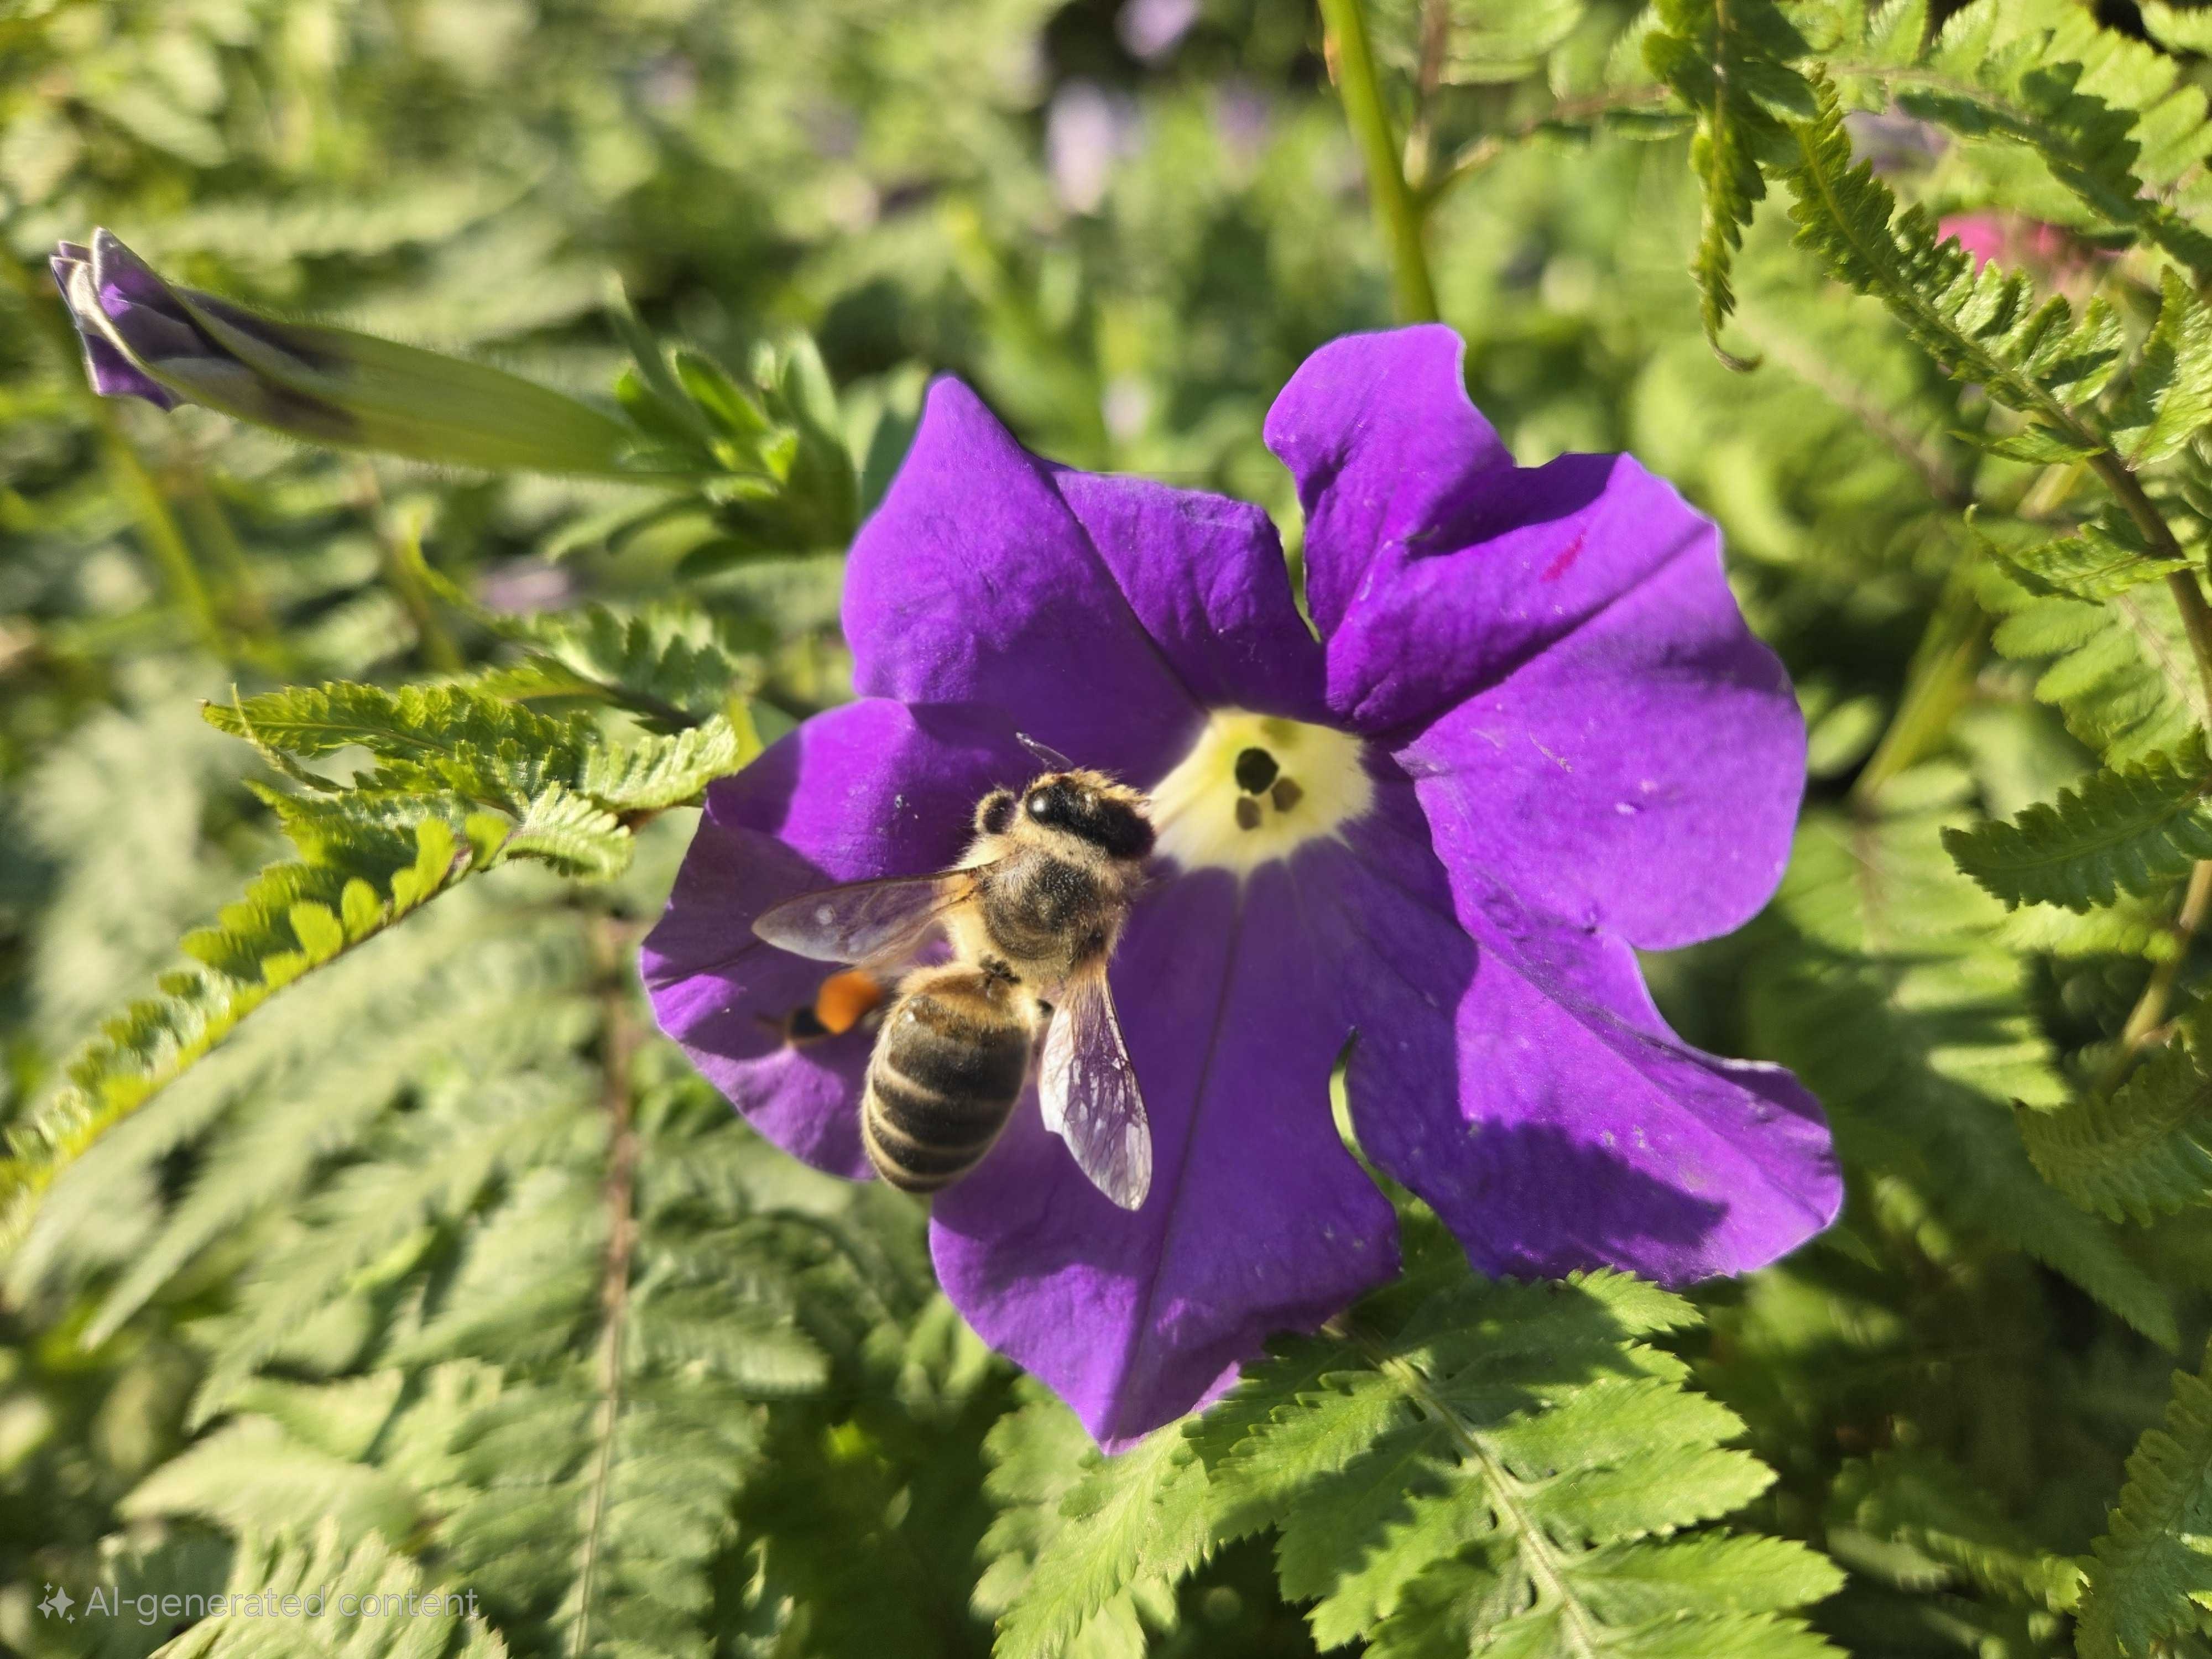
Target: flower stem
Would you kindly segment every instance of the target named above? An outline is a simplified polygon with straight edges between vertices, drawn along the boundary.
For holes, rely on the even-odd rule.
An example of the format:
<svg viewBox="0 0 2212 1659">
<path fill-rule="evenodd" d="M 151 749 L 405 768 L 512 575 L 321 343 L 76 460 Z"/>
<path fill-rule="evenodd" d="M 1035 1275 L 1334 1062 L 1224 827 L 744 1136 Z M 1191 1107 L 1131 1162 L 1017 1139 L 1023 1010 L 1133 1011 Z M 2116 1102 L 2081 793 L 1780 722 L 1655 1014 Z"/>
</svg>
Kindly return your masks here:
<svg viewBox="0 0 2212 1659">
<path fill-rule="evenodd" d="M 1406 179 L 1401 149 L 1383 101 L 1360 0 L 1319 0 L 1319 9 L 1347 123 L 1362 154 L 1379 230 L 1390 251 L 1396 309 L 1402 321 L 1437 321 L 1439 313 L 1424 246 L 1422 216 Z"/>
</svg>

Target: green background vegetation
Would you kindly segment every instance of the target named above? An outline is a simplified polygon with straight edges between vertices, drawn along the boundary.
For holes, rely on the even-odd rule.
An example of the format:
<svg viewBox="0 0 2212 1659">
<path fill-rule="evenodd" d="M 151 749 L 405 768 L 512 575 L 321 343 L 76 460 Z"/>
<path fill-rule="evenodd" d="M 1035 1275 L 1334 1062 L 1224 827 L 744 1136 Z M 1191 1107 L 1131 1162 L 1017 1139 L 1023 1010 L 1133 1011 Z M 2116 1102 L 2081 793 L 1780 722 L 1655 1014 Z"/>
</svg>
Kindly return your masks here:
<svg viewBox="0 0 2212 1659">
<path fill-rule="evenodd" d="M 1169 46 L 1101 0 L 0 0 L 0 1122 L 13 1125 L 0 1296 L 0 1650 L 58 1654 L 650 1655 L 1449 1654 L 2142 1656 L 2212 1653 L 2212 1392 L 2192 1372 L 2212 1325 L 2212 1030 L 2203 562 L 2212 512 L 2209 15 L 2060 0 L 1869 9 L 1855 0 L 1373 0 L 1367 77 L 1295 0 L 1207 0 Z M 1692 1042 L 1790 1063 L 1828 1104 L 1851 1186 L 1843 1223 L 1780 1267 L 1676 1297 L 1612 1275 L 1560 1287 L 1482 1284 L 1410 1203 L 1407 1280 L 1273 1359 L 1217 1411 L 1102 1464 L 1067 1413 L 981 1348 L 933 1286 L 915 1206 L 812 1175 L 758 1142 L 649 1027 L 633 956 L 681 857 L 698 785 L 848 689 L 835 623 L 844 536 L 896 465 L 929 373 L 960 372 L 1042 453 L 1258 500 L 1297 541 L 1296 501 L 1258 434 L 1270 398 L 1309 350 L 1432 300 L 1467 340 L 1470 390 L 1520 459 L 1628 448 L 1723 522 L 1741 602 L 1794 672 L 1813 734 L 1806 823 L 1782 895 L 1744 933 L 1649 964 L 1663 1006 Z M 676 485 L 481 475 L 308 448 L 214 415 L 92 398 L 43 261 L 102 223 L 178 283 L 498 364 L 629 412 L 699 463 Z M 46 1592 L 207 1590 L 471 1589 L 484 1617 L 350 1625 L 42 1617 Z M 1911 118 L 1881 181 L 1850 173 L 1843 109 Z M 1936 249 L 1941 214 L 1996 215 L 2012 278 Z"/>
</svg>

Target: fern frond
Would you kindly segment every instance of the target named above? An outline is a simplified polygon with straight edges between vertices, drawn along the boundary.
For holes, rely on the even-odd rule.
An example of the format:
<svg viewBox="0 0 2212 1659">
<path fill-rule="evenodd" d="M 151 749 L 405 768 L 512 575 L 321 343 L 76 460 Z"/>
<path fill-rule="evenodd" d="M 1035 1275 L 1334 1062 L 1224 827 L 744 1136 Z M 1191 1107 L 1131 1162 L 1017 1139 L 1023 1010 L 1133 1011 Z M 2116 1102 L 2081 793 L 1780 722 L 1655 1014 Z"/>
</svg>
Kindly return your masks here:
<svg viewBox="0 0 2212 1659">
<path fill-rule="evenodd" d="M 2075 533 L 2014 550 L 1998 550 L 1996 555 L 2014 579 L 2031 592 L 2047 597 L 2068 597 L 2097 603 L 2112 599 L 2190 567 L 2189 558 L 2155 555 L 2133 521 L 2109 508 L 2081 526 Z"/>
<path fill-rule="evenodd" d="M 1671 1535 L 1741 1509 L 1773 1479 L 1754 1458 L 1722 1445 L 1742 1429 L 1733 1413 L 1684 1387 L 1685 1367 L 1638 1339 L 1695 1322 L 1688 1305 L 1624 1275 L 1601 1272 L 1535 1285 L 1459 1279 L 1408 1308 L 1403 1295 L 1354 1312 L 1343 1332 L 1299 1340 L 1248 1376 L 1193 1438 L 1206 1460 L 1212 1507 L 1232 1532 L 1265 1518 L 1280 1528 L 1277 1565 L 1285 1595 L 1314 1603 L 1308 1617 L 1323 1647 L 1365 1636 L 1376 1653 L 1601 1651 L 1625 1655 L 1747 1650 L 1811 1655 L 1833 1651 L 1779 1613 L 1829 1594 L 1842 1580 L 1825 1561 L 1797 1543 L 1717 1532 Z"/>
<path fill-rule="evenodd" d="M 428 1581 L 421 1568 L 378 1539 L 366 1539 L 349 1548 L 336 1527 L 325 1525 L 307 1540 L 284 1528 L 242 1541 L 226 1589 L 201 1602 L 205 1615 L 191 1629 L 160 1650 L 162 1659 L 299 1659 L 299 1656 L 326 1655 L 346 1659 L 507 1659 L 507 1645 L 474 1614 L 475 1595 Z M 372 1615 L 361 1611 L 367 1599 L 374 1598 Z M 342 1596 L 356 1598 L 342 1609 Z"/>
<path fill-rule="evenodd" d="M 2067 1200 L 2036 1172 L 2014 1124 L 2015 1102 L 2043 1111 L 2061 1107 L 2072 1095 L 2027 1003 L 2025 967 L 1997 934 L 2004 910 L 1956 868 L 1942 845 L 1941 830 L 1960 816 L 1966 780 L 1933 766 L 1894 779 L 1876 815 L 1808 815 L 1776 906 L 1795 936 L 1778 945 L 1752 984 L 1750 1013 L 1759 1050 L 1787 1062 L 1825 1103 L 1843 1138 L 1881 1147 L 1885 1168 L 1912 1182 L 1953 1227 L 1998 1240 L 2053 1267 L 2164 1346 L 2179 1342 L 2174 1311 L 2164 1290 L 2121 1248 L 2107 1224 Z"/>
<path fill-rule="evenodd" d="M 2109 1097 L 2092 1092 L 2052 1112 L 2021 1112 L 2019 1123 L 2026 1146 L 2039 1170 L 2077 1204 L 2112 1218 L 2148 1222 L 2159 1215 L 2212 1202 L 2212 1084 L 2203 1066 L 2211 1011 L 2200 1003 L 2172 1040 L 2150 1054 L 2121 1088 Z"/>
<path fill-rule="evenodd" d="M 182 941 L 203 970 L 168 975 L 160 998 L 143 1000 L 108 1023 L 70 1070 L 70 1086 L 10 1132 L 10 1155 L 0 1166 L 0 1240 L 20 1239 L 38 1193 L 70 1161 L 207 1053 L 270 995 L 380 933 L 465 878 L 526 858 L 578 878 L 607 880 L 628 866 L 635 825 L 661 808 L 690 799 L 750 751 L 720 714 L 685 730 L 616 749 L 587 721 L 551 719 L 456 686 L 382 688 L 337 684 L 273 693 L 206 712 L 210 723 L 252 740 L 264 754 L 294 763 L 359 744 L 380 758 L 379 767 L 333 793 L 325 782 L 303 796 L 260 791 L 302 858 L 269 866 L 217 920 Z"/>
<path fill-rule="evenodd" d="M 2212 1383 L 2202 1370 L 2197 1375 L 2176 1372 L 2163 1425 L 2146 1431 L 2127 1463 L 2128 1480 L 2109 1518 L 2107 1534 L 2096 1541 L 2076 1628 L 2081 1659 L 2130 1659 L 2155 1650 L 2159 1639 L 2189 1633 L 2212 1633 L 2212 1557 L 2200 1518 L 2212 1502 Z"/>
<path fill-rule="evenodd" d="M 2057 902 L 2080 912 L 2112 903 L 2121 891 L 2140 896 L 2187 872 L 2196 860 L 2212 856 L 2212 761 L 2201 738 L 2191 738 L 2178 753 L 2093 775 L 2074 788 L 2061 791 L 2055 803 L 2030 805 L 2015 819 L 1945 830 L 1942 842 L 1962 870 L 2009 908 L 2026 902 Z"/>
<path fill-rule="evenodd" d="M 2083 1577 L 2081 1563 L 2040 1549 L 1966 1474 L 1935 1452 L 1917 1449 L 1885 1452 L 1846 1464 L 1831 1490 L 1832 1528 L 1847 1525 L 1881 1540 L 1905 1544 L 1993 1594 L 2061 1613 L 2071 1612 L 2079 1601 Z"/>
<path fill-rule="evenodd" d="M 1991 637 L 1997 652 L 2008 658 L 2045 664 L 2034 688 L 2037 698 L 2058 708 L 2069 732 L 2114 767 L 2129 765 L 2176 750 L 2208 722 L 2204 694 L 2175 599 L 2165 584 L 2151 584 L 2112 596 L 2101 604 L 2067 598 L 2032 596 L 2017 584 L 1991 577 L 1977 589 L 1980 601 L 2002 618 Z"/>
<path fill-rule="evenodd" d="M 2212 270 L 2212 239 L 2155 191 L 2136 169 L 2144 147 L 2136 128 L 2162 102 L 2156 125 L 2204 121 L 2203 97 L 2196 94 L 2193 112 L 2185 108 L 2191 89 L 2179 82 L 2172 64 L 2136 47 L 2142 60 L 2117 62 L 2102 52 L 2101 75 L 2068 53 L 2070 43 L 2021 22 L 2018 14 L 2038 8 L 1981 0 L 1951 17 L 1916 70 L 1929 78 L 1916 86 L 1914 69 L 1890 77 L 1899 108 L 1966 137 L 2006 140 L 2034 152 L 2055 179 L 2100 222 L 2154 244 L 2201 279 Z M 2125 100 L 2111 98 L 2116 78 L 2125 87 Z"/>
<path fill-rule="evenodd" d="M 1157 1625 L 1172 1623 L 1173 1585 L 1203 1561 L 1212 1547 L 1205 1517 L 1207 1476 L 1178 1425 L 1161 1430 L 1130 1452 L 1103 1459 L 1067 1409 L 1032 1387 L 1026 1404 L 995 1425 L 986 1445 L 994 1465 L 986 1489 L 1001 1510 L 982 1544 L 993 1564 L 975 1590 L 977 1610 L 998 1615 L 998 1659 L 1048 1659 L 1111 1650 L 1132 1635 L 1142 1652 L 1140 1613 Z"/>
<path fill-rule="evenodd" d="M 1814 112 L 1811 88 L 1794 64 L 1808 51 L 1804 40 L 1771 0 L 1657 0 L 1659 27 L 1645 37 L 1643 48 L 1650 70 L 1695 112 L 1698 120 L 1691 157 L 1704 201 L 1701 230 L 1693 264 L 1706 336 L 1717 349 L 1721 330 L 1735 306 L 1730 271 L 1744 232 L 1765 191 L 1761 163 L 1771 163 L 1787 146 L 1786 120 L 1808 118 Z"/>
<path fill-rule="evenodd" d="M 2027 277 L 1977 263 L 1956 241 L 1939 239 L 1934 219 L 1917 205 L 1899 212 L 1895 198 L 1867 163 L 1855 163 L 1833 84 L 1816 77 L 1816 114 L 1794 129 L 1796 153 L 1783 171 L 1792 187 L 1798 243 L 1820 258 L 1837 279 L 1884 302 L 1915 341 L 1949 374 L 1981 386 L 1996 401 L 2031 418 L 2063 453 L 2087 457 L 2109 447 L 2087 405 L 2106 385 L 2122 359 L 2124 340 L 2120 321 L 2109 307 L 2094 301 L 2078 324 L 2066 301 L 2054 297 L 2038 304 Z"/>
</svg>

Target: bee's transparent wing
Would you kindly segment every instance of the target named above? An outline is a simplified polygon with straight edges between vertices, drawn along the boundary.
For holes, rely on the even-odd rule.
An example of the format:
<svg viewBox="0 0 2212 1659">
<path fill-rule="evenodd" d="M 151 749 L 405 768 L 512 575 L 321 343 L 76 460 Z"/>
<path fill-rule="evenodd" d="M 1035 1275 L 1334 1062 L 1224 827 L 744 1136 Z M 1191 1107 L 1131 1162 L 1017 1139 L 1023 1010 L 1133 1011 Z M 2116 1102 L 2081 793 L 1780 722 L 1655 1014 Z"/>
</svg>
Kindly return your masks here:
<svg viewBox="0 0 2212 1659">
<path fill-rule="evenodd" d="M 1046 1033 L 1041 1066 L 1040 1098 L 1044 1125 L 1064 1139 L 1083 1172 L 1104 1195 L 1124 1209 L 1134 1211 L 1143 1204 L 1152 1180 L 1152 1147 L 1148 1122 L 1139 1085 L 1120 1030 L 1103 970 L 1079 978 L 1062 987 Z"/>
<path fill-rule="evenodd" d="M 963 869 L 931 874 L 856 882 L 805 894 L 769 909 L 753 921 L 753 933 L 771 945 L 814 960 L 848 963 L 884 963 L 910 960 L 946 912 L 966 898 L 975 886 L 976 870 Z"/>
</svg>

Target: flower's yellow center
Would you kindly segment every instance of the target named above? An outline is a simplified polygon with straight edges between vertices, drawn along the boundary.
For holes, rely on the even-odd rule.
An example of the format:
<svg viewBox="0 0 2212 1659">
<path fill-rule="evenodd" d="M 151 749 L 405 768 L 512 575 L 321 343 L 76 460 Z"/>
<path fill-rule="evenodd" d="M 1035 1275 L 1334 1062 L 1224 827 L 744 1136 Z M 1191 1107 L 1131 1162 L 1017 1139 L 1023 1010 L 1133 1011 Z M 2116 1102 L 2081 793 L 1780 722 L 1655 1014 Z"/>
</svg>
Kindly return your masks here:
<svg viewBox="0 0 2212 1659">
<path fill-rule="evenodd" d="M 1187 870 L 1224 867 L 1242 878 L 1269 861 L 1287 858 L 1304 842 L 1335 834 L 1342 825 L 1364 814 L 1373 803 L 1374 784 L 1361 762 L 1358 739 L 1330 728 L 1239 710 L 1214 710 L 1188 753 L 1152 791 L 1152 816 L 1158 832 L 1158 851 Z"/>
</svg>

